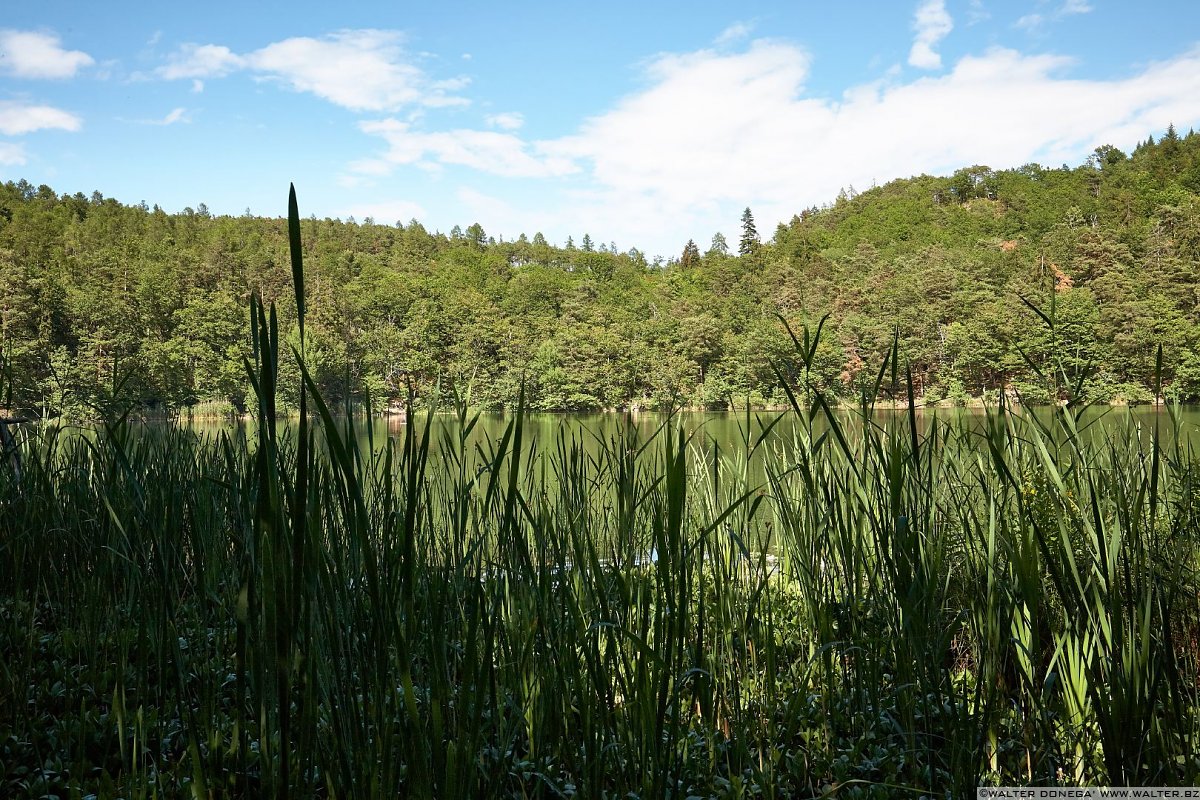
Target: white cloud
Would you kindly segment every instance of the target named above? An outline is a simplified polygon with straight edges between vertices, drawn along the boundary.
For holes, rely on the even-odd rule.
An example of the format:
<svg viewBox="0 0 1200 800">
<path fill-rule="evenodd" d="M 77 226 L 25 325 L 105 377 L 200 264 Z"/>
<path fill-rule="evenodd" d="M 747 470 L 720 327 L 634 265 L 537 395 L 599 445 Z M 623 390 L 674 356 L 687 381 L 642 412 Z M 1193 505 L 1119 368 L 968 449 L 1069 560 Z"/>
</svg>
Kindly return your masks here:
<svg viewBox="0 0 1200 800">
<path fill-rule="evenodd" d="M 21 135 L 44 129 L 58 129 L 70 131 L 76 131 L 80 129 L 82 121 L 78 116 L 54 107 L 43 105 L 33 105 L 9 101 L 0 101 L 0 133 L 12 136 Z"/>
<path fill-rule="evenodd" d="M 516 130 L 522 127 L 524 123 L 524 119 L 523 115 L 517 112 L 507 112 L 488 116 L 485 120 L 489 127 L 499 128 L 505 130 Z"/>
<path fill-rule="evenodd" d="M 390 146 L 382 158 L 358 162 L 350 168 L 369 174 L 382 174 L 383 165 L 421 165 L 431 162 L 438 164 L 463 166 L 506 177 L 545 177 L 565 175 L 576 171 L 577 167 L 568 159 L 547 151 L 541 143 L 527 143 L 513 134 L 465 129 L 434 132 L 414 131 L 410 124 L 395 119 L 361 122 L 360 127 L 363 132 L 382 137 Z"/>
<path fill-rule="evenodd" d="M 191 123 L 190 115 L 187 109 L 183 107 L 176 107 L 161 118 L 136 118 L 132 119 L 120 117 L 116 117 L 119 121 L 142 125 L 161 126 L 168 126 L 180 123 Z"/>
<path fill-rule="evenodd" d="M 1022 16 L 1014 23 L 1015 27 L 1031 31 L 1036 31 L 1044 24 L 1062 19 L 1066 17 L 1090 13 L 1095 9 L 1087 0 L 1065 0 L 1062 4 L 1047 15 L 1040 13 L 1032 13 Z"/>
<path fill-rule="evenodd" d="M 219 45 L 207 45 L 185 44 L 169 57 L 168 63 L 157 70 L 160 76 L 169 80 L 188 78 L 194 79 L 223 76 L 243 67 L 245 63 L 244 59 L 232 52 L 229 48 Z"/>
<path fill-rule="evenodd" d="M 439 92 L 446 92 L 461 91 L 471 84 L 470 77 L 462 76 L 457 77 L 432 82 L 428 85 L 432 89 Z M 466 101 L 460 98 L 444 98 L 450 101 L 448 104 L 466 104 Z"/>
<path fill-rule="evenodd" d="M 92 74 L 95 79 L 102 81 L 106 81 L 111 79 L 116 68 L 120 66 L 120 61 L 116 59 L 107 59 L 97 64 L 95 69 Z"/>
<path fill-rule="evenodd" d="M 364 176 L 381 177 L 390 174 L 393 170 L 395 165 L 384 158 L 372 158 L 370 159 L 363 159 L 352 162 L 349 166 L 350 171 L 354 174 L 360 176 Z"/>
<path fill-rule="evenodd" d="M 9 142 L 0 142 L 0 166 L 21 166 L 27 163 L 27 158 L 23 145 L 19 143 Z"/>
<path fill-rule="evenodd" d="M 393 111 L 410 104 L 437 107 L 467 104 L 466 99 L 452 95 L 466 86 L 470 80 L 462 76 L 432 82 L 419 67 L 404 57 L 401 35 L 394 31 L 365 29 L 340 31 L 321 37 L 294 37 L 270 44 L 253 52 L 238 55 L 223 45 L 184 45 L 156 72 L 165 79 L 221 77 L 237 70 L 247 70 L 259 79 L 280 83 L 295 91 L 311 93 L 337 105 L 356 111 Z"/>
<path fill-rule="evenodd" d="M 460 187 L 455 194 L 457 200 L 468 212 L 467 216 L 472 219 L 477 218 L 488 219 L 493 226 L 497 226 L 498 230 L 509 228 L 518 223 L 520 216 L 519 212 L 507 201 L 501 198 L 495 197 L 471 187 Z"/>
<path fill-rule="evenodd" d="M 924 69 L 937 69 L 941 67 L 941 58 L 934 48 L 953 28 L 953 22 L 945 7 L 945 0 L 924 0 L 914 13 L 913 28 L 916 34 L 908 59 L 908 64 Z"/>
<path fill-rule="evenodd" d="M 975 25 L 990 19 L 991 15 L 985 8 L 982 0 L 970 0 L 968 11 L 968 25 Z"/>
<path fill-rule="evenodd" d="M 203 81 L 199 79 L 193 79 L 192 84 L 192 93 L 202 93 L 204 89 L 205 85 Z"/>
<path fill-rule="evenodd" d="M 901 82 L 889 79 L 854 87 L 837 99 L 805 96 L 810 57 L 801 49 L 784 43 L 758 41 L 741 53 L 727 54 L 711 50 L 660 57 L 648 65 L 648 86 L 582 124 L 573 135 L 550 141 L 527 141 L 514 134 L 461 130 L 424 134 L 394 120 L 363 124 L 364 131 L 385 137 L 391 147 L 375 166 L 430 163 L 462 166 L 500 176 L 576 175 L 572 180 L 531 193 L 528 207 L 510 208 L 498 219 L 514 221 L 507 231 L 481 213 L 479 223 L 498 232 L 541 230 L 552 236 L 589 230 L 594 236 L 636 244 L 652 252 L 675 253 L 689 237 L 705 242 L 714 230 L 732 231 L 742 207 L 751 206 L 765 236 L 804 207 L 831 201 L 843 186 L 865 187 L 914 174 L 944 174 L 974 163 L 1005 169 L 1036 160 L 1045 164 L 1078 163 L 1099 144 L 1110 143 L 1125 148 L 1171 122 L 1181 129 L 1200 122 L 1200 48 L 1150 66 L 1119 80 L 1085 80 L 1069 76 L 1070 58 L 995 49 L 959 60 L 946 74 Z M 704 125 L 680 125 L 680 120 L 704 118 Z"/>
<path fill-rule="evenodd" d="M 1032 30 L 1041 26 L 1045 20 L 1042 14 L 1032 13 L 1019 17 L 1015 23 L 1015 27 L 1023 29 Z"/>
<path fill-rule="evenodd" d="M 73 77 L 79 69 L 94 64 L 94 59 L 85 52 L 62 49 L 60 37 L 51 33 L 2 29 L 0 33 L 0 69 L 16 77 L 62 79 Z"/>
<path fill-rule="evenodd" d="M 391 109 L 420 100 L 421 70 L 399 61 L 398 34 L 382 31 L 343 31 L 321 39 L 297 37 L 272 44 L 250 55 L 249 60 L 254 69 L 286 84 L 295 90 L 311 92 L 338 105 L 357 110 L 377 111 Z"/>
<path fill-rule="evenodd" d="M 714 184 L 730 178 L 729 190 L 739 194 L 747 180 L 759 181 L 779 170 L 751 163 L 762 146 L 777 154 L 791 149 L 785 142 L 798 136 L 809 140 L 815 131 L 793 105 L 809 72 L 809 57 L 800 49 L 779 43 L 757 42 L 744 54 L 723 55 L 710 51 L 662 57 L 649 66 L 650 88 L 622 100 L 615 109 L 586 121 L 577 134 L 547 145 L 549 152 L 574 160 L 590 162 L 598 182 L 618 191 L 649 192 L 681 198 L 711 196 Z M 679 121 L 704 117 L 704 125 L 681 125 Z M 777 119 L 762 111 L 769 107 L 786 115 Z"/>
<path fill-rule="evenodd" d="M 714 44 L 720 47 L 730 45 L 745 39 L 750 35 L 753 30 L 753 24 L 739 21 L 732 24 L 723 30 L 714 40 Z"/>
</svg>

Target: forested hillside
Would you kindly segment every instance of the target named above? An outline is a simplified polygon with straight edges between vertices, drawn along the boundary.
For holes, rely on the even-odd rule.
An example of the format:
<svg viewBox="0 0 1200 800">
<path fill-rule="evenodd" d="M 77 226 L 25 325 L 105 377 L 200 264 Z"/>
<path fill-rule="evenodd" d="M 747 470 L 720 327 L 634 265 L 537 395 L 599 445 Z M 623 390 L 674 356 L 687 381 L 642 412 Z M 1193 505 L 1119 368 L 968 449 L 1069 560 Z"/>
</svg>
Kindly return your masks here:
<svg viewBox="0 0 1200 800">
<path fill-rule="evenodd" d="M 1163 345 L 1166 394 L 1185 400 L 1200 399 L 1200 136 L 1170 131 L 1127 154 L 1106 145 L 1077 168 L 963 169 L 948 177 L 919 176 L 860 193 L 848 188 L 830 207 L 806 210 L 761 243 L 747 210 L 739 243 L 681 244 L 681 257 L 658 264 L 580 231 L 579 241 L 553 247 L 541 235 L 497 242 L 477 224 L 445 234 L 429 232 L 417 222 L 306 220 L 302 226 L 308 277 L 308 359 L 332 401 L 370 391 L 375 406 L 401 401 L 410 385 L 423 397 L 438 378 L 473 387 L 474 401 L 495 408 L 513 403 L 524 377 L 532 408 L 566 410 L 684 405 L 718 408 L 782 402 L 771 364 L 792 348 L 777 313 L 797 327 L 829 314 L 812 376 L 831 393 L 851 399 L 869 384 L 895 333 L 923 397 L 960 401 L 1012 387 L 1033 400 L 1049 400 L 1054 385 L 1028 366 L 1061 364 L 1069 376 L 1086 374 L 1085 393 L 1096 401 L 1148 401 L 1152 395 L 1155 348 Z M 22 182 L 0 185 L 0 340 L 12 393 L 0 405 L 68 415 L 85 415 L 115 402 L 157 409 L 241 409 L 247 389 L 242 358 L 249 354 L 247 307 L 252 292 L 280 305 L 281 336 L 296 343 L 284 220 L 211 216 L 203 206 L 175 214 L 94 195 L 66 195 Z M 1022 303 L 1022 295 L 1056 318 L 1053 331 Z M 295 387 L 296 369 L 284 367 L 286 385 Z"/>
</svg>

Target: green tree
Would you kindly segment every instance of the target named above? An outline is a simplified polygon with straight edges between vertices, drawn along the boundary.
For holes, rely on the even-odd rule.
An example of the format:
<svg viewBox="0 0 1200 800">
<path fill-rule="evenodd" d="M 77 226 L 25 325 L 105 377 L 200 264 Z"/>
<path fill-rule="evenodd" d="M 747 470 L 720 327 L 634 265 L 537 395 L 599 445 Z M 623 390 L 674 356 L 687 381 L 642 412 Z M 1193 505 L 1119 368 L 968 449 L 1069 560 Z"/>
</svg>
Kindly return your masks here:
<svg viewBox="0 0 1200 800">
<path fill-rule="evenodd" d="M 722 233 L 718 232 L 713 235 L 708 254 L 714 254 L 720 256 L 726 256 L 729 252 L 728 245 L 725 237 Z"/>
<path fill-rule="evenodd" d="M 681 256 L 680 263 L 681 268 L 686 269 L 690 269 L 699 265 L 700 259 L 700 254 L 697 246 L 693 240 L 689 239 L 684 248 Z"/>
<path fill-rule="evenodd" d="M 468 242 L 474 246 L 481 249 L 487 246 L 488 238 L 482 226 L 477 222 L 469 226 L 465 232 L 465 236 Z"/>
<path fill-rule="evenodd" d="M 760 246 L 760 241 L 751 210 L 748 206 L 744 211 L 741 218 L 742 232 L 739 244 L 739 255 L 744 256 L 755 254 Z"/>
</svg>

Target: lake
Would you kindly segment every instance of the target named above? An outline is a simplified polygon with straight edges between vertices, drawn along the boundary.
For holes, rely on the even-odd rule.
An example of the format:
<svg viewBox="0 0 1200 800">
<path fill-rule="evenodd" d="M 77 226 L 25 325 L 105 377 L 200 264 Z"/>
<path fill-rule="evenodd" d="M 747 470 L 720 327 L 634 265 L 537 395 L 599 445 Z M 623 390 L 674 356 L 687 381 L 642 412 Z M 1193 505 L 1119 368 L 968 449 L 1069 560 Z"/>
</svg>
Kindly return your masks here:
<svg viewBox="0 0 1200 800">
<path fill-rule="evenodd" d="M 795 413 L 774 411 L 735 412 L 676 412 L 673 430 L 681 429 L 690 436 L 691 451 L 710 463 L 714 453 L 738 463 L 748 441 L 755 442 L 766 428 L 771 428 L 761 448 L 752 459 L 746 476 L 753 486 L 766 482 L 763 453 L 789 452 L 800 426 Z M 553 454 L 561 441 L 577 441 L 584 452 L 594 455 L 602 442 L 609 443 L 632 430 L 641 444 L 672 419 L 665 413 L 643 412 L 630 414 L 616 413 L 572 414 L 536 413 L 525 416 L 523 431 L 523 450 L 527 458 L 533 447 L 539 455 Z M 1164 443 L 1172 442 L 1176 422 L 1184 444 L 1200 451 L 1200 405 L 1178 407 L 1174 422 L 1168 407 L 1140 406 L 1108 406 L 1088 408 L 1080 420 L 1080 429 L 1086 437 L 1110 437 L 1133 430 L 1148 448 L 1156 424 Z M 924 436 L 935 422 L 943 432 L 946 428 L 982 431 L 990 411 L 983 408 L 927 408 L 916 411 L 917 430 Z M 514 415 L 502 413 L 482 413 L 467 440 L 477 459 L 500 440 Z M 388 435 L 395 441 L 403 437 L 411 424 L 394 417 L 372 419 L 375 450 L 380 448 Z M 452 414 L 437 414 L 432 433 L 434 459 L 442 442 L 457 442 L 458 419 Z M 908 412 L 904 409 L 877 409 L 871 419 L 882 428 L 899 429 L 907 436 Z M 190 427 L 207 435 L 244 428 L 248 434 L 253 430 L 253 422 L 196 421 Z M 847 437 L 855 438 L 863 423 L 859 411 L 839 408 L 835 413 Z M 356 439 L 364 450 L 369 444 L 365 418 L 355 419 Z M 1053 421 L 1054 408 L 1041 406 L 1033 411 L 1034 418 L 1047 425 Z M 828 421 L 820 413 L 812 424 L 816 437 L 828 430 Z M 428 416 L 417 413 L 411 422 L 420 430 Z M 286 428 L 294 425 L 294 420 L 280 424 Z"/>
</svg>

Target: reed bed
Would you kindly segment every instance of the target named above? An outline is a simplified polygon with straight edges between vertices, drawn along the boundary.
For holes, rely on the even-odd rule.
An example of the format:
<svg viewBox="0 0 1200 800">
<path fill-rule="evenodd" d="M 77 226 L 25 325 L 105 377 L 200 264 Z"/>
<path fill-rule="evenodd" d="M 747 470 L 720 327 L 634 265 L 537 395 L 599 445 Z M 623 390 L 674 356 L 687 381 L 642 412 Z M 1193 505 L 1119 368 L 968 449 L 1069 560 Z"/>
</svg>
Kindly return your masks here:
<svg viewBox="0 0 1200 800">
<path fill-rule="evenodd" d="M 1200 784 L 1200 459 L 1172 413 L 1152 430 L 1134 424 L 1087 428 L 1077 407 L 1061 408 L 1050 422 L 1003 405 L 975 426 L 876 415 L 867 401 L 851 426 L 816 393 L 795 395 L 787 434 L 776 432 L 779 415 L 745 416 L 740 447 L 722 449 L 670 421 L 649 435 L 631 425 L 589 441 L 579 432 L 528 442 L 519 408 L 500 437 L 475 437 L 469 398 L 448 391 L 439 404 L 452 417 L 413 414 L 400 439 L 329 410 L 306 374 L 301 413 L 290 430 L 277 426 L 275 382 L 280 359 L 304 356 L 281 352 L 274 309 L 252 306 L 257 427 L 203 438 L 181 427 L 140 428 L 118 419 L 86 434 L 59 427 L 21 430 L 0 474 L 0 796 L 67 797 L 970 797 L 981 784 Z M 298 310 L 303 321 L 303 274 L 294 197 L 290 214 Z M 817 339 L 804 334 L 787 385 L 801 385 Z"/>
</svg>

